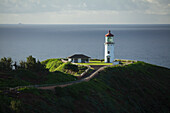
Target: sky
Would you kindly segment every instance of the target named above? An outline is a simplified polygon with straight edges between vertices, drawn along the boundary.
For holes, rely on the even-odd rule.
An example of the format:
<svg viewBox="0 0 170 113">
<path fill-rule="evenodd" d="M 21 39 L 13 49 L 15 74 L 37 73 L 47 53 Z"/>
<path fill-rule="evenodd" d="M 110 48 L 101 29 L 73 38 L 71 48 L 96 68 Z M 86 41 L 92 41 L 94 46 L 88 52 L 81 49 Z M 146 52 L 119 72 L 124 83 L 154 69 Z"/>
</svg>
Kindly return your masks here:
<svg viewBox="0 0 170 113">
<path fill-rule="evenodd" d="M 0 24 L 16 24 L 20 23 L 27 24 L 170 24 L 170 0 L 0 0 Z"/>
</svg>

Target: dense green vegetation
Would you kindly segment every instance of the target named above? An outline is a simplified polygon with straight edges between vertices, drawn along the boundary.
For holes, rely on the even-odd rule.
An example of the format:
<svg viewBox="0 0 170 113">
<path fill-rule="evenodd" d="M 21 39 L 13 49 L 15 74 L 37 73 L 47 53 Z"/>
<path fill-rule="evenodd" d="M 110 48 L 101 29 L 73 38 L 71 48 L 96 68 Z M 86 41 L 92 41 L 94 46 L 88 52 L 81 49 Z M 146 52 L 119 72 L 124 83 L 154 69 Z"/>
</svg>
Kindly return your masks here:
<svg viewBox="0 0 170 113">
<path fill-rule="evenodd" d="M 47 60 L 40 62 L 44 65 L 45 65 L 47 69 L 49 69 L 50 72 L 53 72 L 58 71 L 73 75 L 75 75 L 83 73 L 87 68 L 86 66 L 79 66 L 69 63 L 71 62 L 64 63 L 59 59 L 47 59 Z"/>
<path fill-rule="evenodd" d="M 66 113 L 70 112 L 79 113 L 88 113 L 92 112 L 99 113 L 114 113 L 112 112 L 118 113 L 122 112 L 129 113 L 169 113 L 170 111 L 169 82 L 170 84 L 170 69 L 165 68 L 149 64 L 142 62 L 138 62 L 133 64 L 122 66 L 108 67 L 103 71 L 99 73 L 97 77 L 94 78 L 88 82 L 84 82 L 66 87 L 62 88 L 58 87 L 55 90 L 55 92 L 46 90 L 30 89 L 22 89 L 18 91 L 20 93 L 14 92 L 8 92 L 0 91 L 0 102 L 4 104 L 0 104 L 0 112 L 3 113 L 9 112 L 28 113 Z"/>
<path fill-rule="evenodd" d="M 54 84 L 61 83 L 65 82 L 72 81 L 76 80 L 76 77 L 72 76 L 72 75 L 57 71 L 53 72 L 49 72 L 47 68 L 46 70 L 45 64 L 41 63 L 34 58 L 34 57 L 31 56 L 27 57 L 27 62 L 21 61 L 19 65 L 17 65 L 15 61 L 14 65 L 13 62 L 11 58 L 5 58 L 5 57 L 0 60 L 1 65 L 2 64 L 0 68 L 0 89 L 4 88 L 5 87 L 12 87 L 29 85 L 33 85 L 48 84 Z M 12 66 L 15 66 L 15 70 L 12 70 Z M 56 64 L 57 66 L 57 63 Z"/>
<path fill-rule="evenodd" d="M 0 88 L 9 87 L 23 86 L 27 85 L 50 84 L 55 84 L 65 82 L 72 81 L 76 80 L 76 77 L 73 76 L 68 74 L 63 73 L 58 71 L 54 72 L 50 72 L 42 73 L 40 72 L 38 73 L 27 70 L 15 70 L 17 71 L 12 71 L 8 73 L 9 72 L 0 72 Z"/>
<path fill-rule="evenodd" d="M 59 59 L 48 59 L 40 63 L 38 60 L 37 62 L 35 57 L 29 56 L 26 61 L 20 61 L 19 65 L 18 66 L 16 62 L 13 64 L 12 65 L 13 62 L 11 58 L 5 58 L 5 57 L 0 60 L 1 65 L 0 70 L 0 88 L 8 87 L 12 87 L 29 85 L 33 85 L 50 84 L 54 84 L 61 83 L 71 81 L 78 79 L 72 75 L 78 75 L 84 72 L 87 68 L 88 67 L 74 65 L 68 62 L 69 63 L 64 63 Z M 12 70 L 12 66 L 16 67 L 15 68 L 15 70 Z"/>
<path fill-rule="evenodd" d="M 11 58 L 9 58 L 3 57 L 5 58 L 1 58 L 0 61 L 0 71 L 11 71 L 12 69 L 12 62 L 13 62 Z"/>
<path fill-rule="evenodd" d="M 20 61 L 19 65 L 18 66 L 16 61 L 14 64 L 13 63 L 13 62 L 11 58 L 5 58 L 7 57 L 1 58 L 0 63 L 0 71 L 3 72 L 7 72 L 12 71 L 13 68 L 11 67 L 15 66 L 14 67 L 15 70 L 22 69 L 31 71 L 36 72 L 44 72 L 49 70 L 46 70 L 45 65 L 41 64 L 39 60 L 37 61 L 35 60 L 37 59 L 31 56 L 29 56 L 28 58 L 27 56 L 27 60 L 26 62 L 24 61 Z"/>
<path fill-rule="evenodd" d="M 70 74 L 78 76 L 76 75 L 79 75 L 84 72 L 87 68 L 86 66 L 80 66 L 72 64 L 69 62 L 65 63 L 64 63 L 57 68 L 56 70 L 59 71 Z"/>
<path fill-rule="evenodd" d="M 47 60 L 40 62 L 45 65 L 46 65 L 46 68 L 49 69 L 50 72 L 52 72 L 56 71 L 59 66 L 63 64 L 63 62 L 59 59 L 47 59 Z"/>
</svg>

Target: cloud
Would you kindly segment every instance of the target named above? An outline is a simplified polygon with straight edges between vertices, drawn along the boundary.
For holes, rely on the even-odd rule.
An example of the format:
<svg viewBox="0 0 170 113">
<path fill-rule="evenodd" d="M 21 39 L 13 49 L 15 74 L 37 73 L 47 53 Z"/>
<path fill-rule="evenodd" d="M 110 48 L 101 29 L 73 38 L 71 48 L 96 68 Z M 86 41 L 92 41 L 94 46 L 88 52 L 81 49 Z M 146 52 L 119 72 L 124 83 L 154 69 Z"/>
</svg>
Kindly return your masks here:
<svg viewBox="0 0 170 113">
<path fill-rule="evenodd" d="M 87 11 L 83 10 L 71 10 L 67 11 L 64 11 L 61 13 L 54 12 L 38 13 L 17 14 L 0 14 L 0 17 L 4 17 L 2 18 L 0 18 L 0 22 L 4 24 L 8 23 L 9 24 L 15 24 L 19 23 L 28 24 L 137 24 L 135 23 L 141 24 L 145 24 L 150 23 L 154 24 L 159 23 L 169 23 L 169 20 L 167 15 L 163 15 L 158 18 L 157 15 L 151 15 L 136 13 L 135 14 L 132 12 L 130 13 L 125 11 L 120 13 L 121 12 L 116 11 L 102 10 L 91 10 Z"/>
<path fill-rule="evenodd" d="M 22 22 L 25 23 L 150 23 L 163 22 L 163 21 L 160 20 L 165 20 L 164 22 L 169 23 L 170 23 L 170 1 L 168 0 L 0 0 L 0 22 L 3 23 L 11 23 L 9 22 L 16 23 Z"/>
<path fill-rule="evenodd" d="M 165 7 L 167 4 L 167 2 L 170 3 L 166 0 L 161 0 L 163 1 L 157 0 L 49 0 L 51 1 L 43 0 L 1 0 L 0 5 L 0 13 L 30 13 L 49 12 L 56 12 L 68 10 L 107 10 L 126 11 L 132 11 L 134 10 L 143 11 L 151 9 L 152 11 L 152 7 L 159 7 L 156 9 L 159 9 L 161 5 L 161 10 L 162 9 L 163 9 L 167 11 L 170 10 L 169 7 Z"/>
</svg>

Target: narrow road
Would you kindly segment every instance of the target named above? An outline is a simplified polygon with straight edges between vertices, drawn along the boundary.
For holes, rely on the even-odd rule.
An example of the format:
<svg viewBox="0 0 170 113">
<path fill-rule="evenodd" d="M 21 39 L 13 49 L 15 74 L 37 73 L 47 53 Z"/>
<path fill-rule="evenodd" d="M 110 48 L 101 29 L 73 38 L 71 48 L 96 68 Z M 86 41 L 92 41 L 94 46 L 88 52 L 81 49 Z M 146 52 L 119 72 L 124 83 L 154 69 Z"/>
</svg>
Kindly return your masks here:
<svg viewBox="0 0 170 113">
<path fill-rule="evenodd" d="M 68 86 L 82 82 L 86 81 L 86 82 L 93 78 L 95 76 L 101 71 L 103 71 L 105 67 L 110 67 L 110 65 L 108 66 L 102 66 L 98 69 L 97 70 L 92 72 L 93 73 L 89 75 L 85 75 L 85 77 L 84 77 L 80 80 L 72 81 L 65 84 L 59 85 L 49 86 L 41 87 L 37 87 L 38 89 L 51 90 L 55 90 L 55 87 L 64 87 Z"/>
</svg>

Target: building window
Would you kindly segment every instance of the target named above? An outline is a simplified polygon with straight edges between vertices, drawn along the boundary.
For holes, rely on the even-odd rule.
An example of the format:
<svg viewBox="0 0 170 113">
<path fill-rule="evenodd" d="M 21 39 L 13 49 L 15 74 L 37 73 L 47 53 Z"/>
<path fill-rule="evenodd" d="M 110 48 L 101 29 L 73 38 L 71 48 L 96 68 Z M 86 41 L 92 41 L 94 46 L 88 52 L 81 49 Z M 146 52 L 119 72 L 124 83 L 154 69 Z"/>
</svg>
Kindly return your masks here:
<svg viewBox="0 0 170 113">
<path fill-rule="evenodd" d="M 108 54 L 110 54 L 110 51 L 108 51 Z"/>
</svg>

